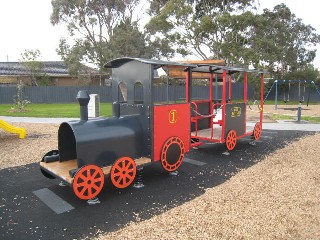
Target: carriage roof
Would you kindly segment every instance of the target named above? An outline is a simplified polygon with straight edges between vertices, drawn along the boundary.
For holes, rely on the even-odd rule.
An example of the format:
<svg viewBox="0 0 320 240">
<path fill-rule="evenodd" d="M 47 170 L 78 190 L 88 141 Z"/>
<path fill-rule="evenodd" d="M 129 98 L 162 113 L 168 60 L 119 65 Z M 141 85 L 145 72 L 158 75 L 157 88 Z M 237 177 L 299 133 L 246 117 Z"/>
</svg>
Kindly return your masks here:
<svg viewBox="0 0 320 240">
<path fill-rule="evenodd" d="M 266 73 L 266 71 L 258 69 L 250 69 L 234 67 L 225 66 L 209 64 L 198 64 L 197 67 L 192 69 L 193 72 L 210 73 L 218 73 L 218 74 L 223 72 L 225 69 L 227 74 L 231 74 L 239 72 L 243 72 L 262 73 Z"/>
</svg>

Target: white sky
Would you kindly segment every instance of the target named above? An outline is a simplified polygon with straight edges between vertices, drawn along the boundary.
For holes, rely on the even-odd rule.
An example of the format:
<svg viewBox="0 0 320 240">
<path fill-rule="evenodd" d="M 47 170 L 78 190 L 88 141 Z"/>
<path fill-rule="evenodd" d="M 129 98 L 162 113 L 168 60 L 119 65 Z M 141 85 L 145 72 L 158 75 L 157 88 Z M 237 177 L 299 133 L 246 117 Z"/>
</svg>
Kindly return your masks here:
<svg viewBox="0 0 320 240">
<path fill-rule="evenodd" d="M 42 56 L 41 60 L 48 61 L 61 60 L 56 51 L 61 37 L 68 37 L 67 33 L 63 26 L 52 26 L 50 22 L 51 6 L 51 0 L 0 0 L 0 61 L 19 61 L 21 54 L 25 49 L 39 49 Z M 318 33 L 320 34 L 319 8 L 320 4 L 318 0 L 260 0 L 261 8 L 272 8 L 279 3 L 284 2 L 296 16 L 302 19 L 305 24 L 309 24 L 316 28 Z M 313 64 L 318 68 L 320 68 L 320 46 L 319 44 L 316 58 Z"/>
</svg>

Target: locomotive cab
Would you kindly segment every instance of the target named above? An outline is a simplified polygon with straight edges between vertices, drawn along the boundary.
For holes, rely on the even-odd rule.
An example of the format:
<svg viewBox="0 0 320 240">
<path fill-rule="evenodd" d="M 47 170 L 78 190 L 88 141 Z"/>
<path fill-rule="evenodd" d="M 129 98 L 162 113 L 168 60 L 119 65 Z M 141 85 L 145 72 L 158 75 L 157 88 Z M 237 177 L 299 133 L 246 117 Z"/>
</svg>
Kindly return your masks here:
<svg viewBox="0 0 320 240">
<path fill-rule="evenodd" d="M 117 103 L 113 107 L 118 107 L 119 116 L 134 115 L 138 115 L 141 121 L 143 141 L 141 143 L 143 151 L 143 156 L 151 159 L 151 161 L 160 161 L 164 169 L 168 171 L 175 171 L 181 164 L 185 153 L 189 151 L 190 147 L 190 101 L 188 97 L 191 91 L 191 87 L 186 87 L 186 97 L 184 101 L 170 101 L 168 91 L 166 101 L 158 101 L 155 90 L 155 86 L 157 82 L 156 76 L 157 70 L 165 71 L 168 77 L 169 66 L 183 68 L 186 73 L 186 86 L 190 85 L 192 75 L 191 69 L 196 67 L 196 65 L 186 63 L 174 62 L 136 58 L 119 58 L 110 62 L 105 65 L 106 68 L 112 68 L 112 87 L 113 101 Z M 168 90 L 169 81 L 166 81 L 166 86 Z"/>
</svg>

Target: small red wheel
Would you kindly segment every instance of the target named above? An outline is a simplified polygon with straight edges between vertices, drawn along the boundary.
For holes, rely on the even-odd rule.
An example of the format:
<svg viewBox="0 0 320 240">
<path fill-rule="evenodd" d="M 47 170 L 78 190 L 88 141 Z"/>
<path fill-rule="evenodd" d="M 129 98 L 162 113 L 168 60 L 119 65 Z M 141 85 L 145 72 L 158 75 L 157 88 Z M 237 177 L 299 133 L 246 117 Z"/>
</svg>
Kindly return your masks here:
<svg viewBox="0 0 320 240">
<path fill-rule="evenodd" d="M 113 164 L 110 174 L 111 180 L 114 186 L 118 188 L 125 188 L 129 186 L 134 180 L 136 175 L 136 164 L 134 160 L 132 158 L 128 157 L 123 157 L 119 159 Z"/>
<path fill-rule="evenodd" d="M 230 130 L 227 135 L 226 140 L 226 146 L 229 151 L 233 150 L 235 148 L 236 144 L 237 135 L 235 130 Z"/>
<path fill-rule="evenodd" d="M 73 190 L 76 196 L 81 199 L 84 200 L 88 200 L 96 197 L 101 191 L 103 187 L 104 183 L 104 174 L 101 168 L 95 165 L 86 165 L 88 166 L 84 166 L 78 170 L 74 177 L 72 184 Z"/>
<path fill-rule="evenodd" d="M 165 143 L 162 149 L 161 156 L 161 162 L 162 166 L 166 171 L 171 172 L 177 170 L 182 163 L 183 157 L 184 159 L 185 150 L 183 141 L 178 137 L 170 137 Z"/>
<path fill-rule="evenodd" d="M 253 136 L 255 140 L 259 140 L 261 136 L 262 131 L 261 126 L 261 124 L 260 123 L 256 123 L 254 128 L 253 135 Z"/>
</svg>

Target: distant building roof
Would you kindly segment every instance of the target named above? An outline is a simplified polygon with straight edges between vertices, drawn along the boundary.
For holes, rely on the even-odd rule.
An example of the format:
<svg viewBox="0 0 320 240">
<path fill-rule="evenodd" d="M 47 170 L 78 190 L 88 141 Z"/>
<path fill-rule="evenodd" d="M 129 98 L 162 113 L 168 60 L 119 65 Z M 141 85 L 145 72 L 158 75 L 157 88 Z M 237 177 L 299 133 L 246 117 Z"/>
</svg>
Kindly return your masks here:
<svg viewBox="0 0 320 240">
<path fill-rule="evenodd" d="M 42 65 L 42 73 L 44 73 L 49 76 L 54 77 L 70 76 L 69 71 L 68 73 L 68 68 L 64 62 L 62 61 L 41 61 Z M 13 76 L 30 75 L 30 73 L 27 68 L 26 68 L 22 62 L 0 62 L 0 76 Z M 96 69 L 83 65 L 83 74 L 98 74 L 98 72 Z"/>
</svg>

